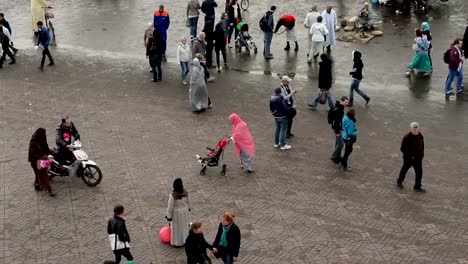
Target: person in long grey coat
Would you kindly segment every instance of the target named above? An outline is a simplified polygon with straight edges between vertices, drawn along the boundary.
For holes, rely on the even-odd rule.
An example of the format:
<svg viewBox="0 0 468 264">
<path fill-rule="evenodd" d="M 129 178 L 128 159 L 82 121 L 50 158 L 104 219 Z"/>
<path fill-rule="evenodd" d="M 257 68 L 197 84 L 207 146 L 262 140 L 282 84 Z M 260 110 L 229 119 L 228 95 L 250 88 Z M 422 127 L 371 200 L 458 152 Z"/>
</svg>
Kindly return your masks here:
<svg viewBox="0 0 468 264">
<path fill-rule="evenodd" d="M 189 223 L 190 225 L 189 216 L 190 206 L 189 204 L 188 193 L 183 186 L 182 179 L 178 178 L 173 181 L 173 191 L 169 195 L 167 211 L 166 215 L 166 219 L 171 222 L 171 240 L 170 244 L 176 247 L 180 247 L 184 245 L 187 237 L 189 233 Z"/>
<path fill-rule="evenodd" d="M 193 68 L 190 82 L 189 99 L 192 112 L 204 111 L 209 106 L 208 99 L 208 91 L 207 86 L 205 80 L 205 75 L 203 67 L 202 67 L 198 58 L 193 58 Z"/>
</svg>

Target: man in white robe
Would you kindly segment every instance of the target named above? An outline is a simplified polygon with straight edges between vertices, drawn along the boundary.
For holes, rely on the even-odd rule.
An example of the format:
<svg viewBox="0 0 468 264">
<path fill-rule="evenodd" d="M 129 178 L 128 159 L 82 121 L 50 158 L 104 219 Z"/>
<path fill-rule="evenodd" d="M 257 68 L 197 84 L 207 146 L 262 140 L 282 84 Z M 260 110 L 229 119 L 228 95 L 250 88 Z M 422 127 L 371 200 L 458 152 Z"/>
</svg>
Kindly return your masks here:
<svg viewBox="0 0 468 264">
<path fill-rule="evenodd" d="M 337 23 L 337 18 L 336 14 L 334 10 L 332 10 L 332 6 L 327 6 L 326 10 L 322 11 L 323 22 L 326 26 L 329 32 L 327 36 L 326 35 L 325 46 L 327 47 L 327 51 L 329 54 L 331 50 L 331 46 L 335 46 L 336 44 L 335 30 Z"/>
</svg>

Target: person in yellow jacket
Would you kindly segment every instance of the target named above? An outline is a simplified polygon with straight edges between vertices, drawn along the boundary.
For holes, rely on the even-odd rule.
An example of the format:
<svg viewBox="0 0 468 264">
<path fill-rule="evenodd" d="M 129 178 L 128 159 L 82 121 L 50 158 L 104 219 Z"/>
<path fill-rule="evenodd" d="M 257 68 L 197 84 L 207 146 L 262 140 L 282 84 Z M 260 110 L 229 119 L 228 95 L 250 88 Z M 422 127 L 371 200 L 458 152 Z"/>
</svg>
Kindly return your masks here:
<svg viewBox="0 0 468 264">
<path fill-rule="evenodd" d="M 37 22 L 42 21 L 44 21 L 44 13 L 43 8 L 45 8 L 49 7 L 48 3 L 44 0 L 31 0 L 31 5 L 32 25 L 32 31 L 33 29 L 35 35 L 37 35 L 39 30 L 37 26 Z"/>
</svg>

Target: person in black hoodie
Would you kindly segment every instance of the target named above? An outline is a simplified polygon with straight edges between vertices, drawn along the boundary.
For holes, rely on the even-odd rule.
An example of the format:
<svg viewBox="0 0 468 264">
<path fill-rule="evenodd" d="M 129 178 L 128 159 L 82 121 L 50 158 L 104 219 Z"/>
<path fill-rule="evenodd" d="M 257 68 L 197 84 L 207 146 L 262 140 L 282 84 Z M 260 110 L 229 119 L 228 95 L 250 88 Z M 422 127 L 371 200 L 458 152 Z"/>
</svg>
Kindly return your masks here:
<svg viewBox="0 0 468 264">
<path fill-rule="evenodd" d="M 208 243 L 205 239 L 203 234 L 203 230 L 202 223 L 198 222 L 194 222 L 191 226 L 188 237 L 186 239 L 185 246 L 185 250 L 187 257 L 187 264 L 210 264 L 212 263 L 206 252 L 207 248 L 213 251 L 213 246 Z"/>
<path fill-rule="evenodd" d="M 318 81 L 319 91 L 316 97 L 311 104 L 307 104 L 314 110 L 316 110 L 317 105 L 324 92 L 327 94 L 328 103 L 330 110 L 334 108 L 333 100 L 330 91 L 332 84 L 332 62 L 329 58 L 327 54 L 322 53 L 320 57 L 322 62 L 319 62 L 319 79 Z"/>
<path fill-rule="evenodd" d="M 223 28 L 223 21 L 226 19 L 227 15 L 224 12 L 221 18 L 221 21 L 216 24 L 214 33 L 215 47 L 216 59 L 218 72 L 222 71 L 221 70 L 220 59 L 220 51 L 223 58 L 224 64 L 224 68 L 227 68 L 226 49 L 226 44 L 225 31 Z"/>
<path fill-rule="evenodd" d="M 342 156 L 342 151 L 344 144 L 342 137 L 342 120 L 344 116 L 344 112 L 345 106 L 347 106 L 349 102 L 348 96 L 342 96 L 340 101 L 336 101 L 335 107 L 329 111 L 328 120 L 331 125 L 331 127 L 334 131 L 335 137 L 335 148 L 333 153 L 330 159 L 337 164 L 340 164 Z"/>
<path fill-rule="evenodd" d="M 133 261 L 133 257 L 130 252 L 130 248 L 126 246 L 130 241 L 130 237 L 126 228 L 125 223 L 126 219 L 124 215 L 124 208 L 121 204 L 114 207 L 114 217 L 110 218 L 108 222 L 108 226 L 107 231 L 109 235 L 114 234 L 116 235 L 116 240 L 124 243 L 125 247 L 121 249 L 113 250 L 113 252 L 116 258 L 115 263 L 119 264 L 123 255 L 128 261 Z"/>
<path fill-rule="evenodd" d="M 370 102 L 370 98 L 366 93 L 359 89 L 359 87 L 360 83 L 363 78 L 362 71 L 364 65 L 361 59 L 362 55 L 359 51 L 353 51 L 353 70 L 349 73 L 353 78 L 350 89 L 349 102 L 349 104 L 350 108 L 353 104 L 353 100 L 354 92 L 355 91 L 363 97 L 366 101 L 366 105 Z"/>
<path fill-rule="evenodd" d="M 241 236 L 240 229 L 234 222 L 235 215 L 227 211 L 223 216 L 220 224 L 218 230 L 216 237 L 213 243 L 214 251 L 216 258 L 221 258 L 224 264 L 231 264 L 238 261 L 239 249 L 240 251 Z"/>
<path fill-rule="evenodd" d="M 165 49 L 165 42 L 160 31 L 154 29 L 152 38 L 150 38 L 147 46 L 146 55 L 149 60 L 150 67 L 152 68 L 153 76 L 152 82 L 162 81 L 162 67 L 161 65 L 162 61 L 162 57 L 164 53 Z"/>
<path fill-rule="evenodd" d="M 403 165 L 400 171 L 399 177 L 397 183 L 398 188 L 403 189 L 403 182 L 406 176 L 407 171 L 412 167 L 414 168 L 415 172 L 415 181 L 414 190 L 417 192 L 425 192 L 425 188 L 424 190 L 421 183 L 422 179 L 422 160 L 424 156 L 424 138 L 420 131 L 420 125 L 416 122 L 412 122 L 410 125 L 411 131 L 407 134 L 404 137 L 401 144 L 401 151 L 403 154 Z"/>
</svg>

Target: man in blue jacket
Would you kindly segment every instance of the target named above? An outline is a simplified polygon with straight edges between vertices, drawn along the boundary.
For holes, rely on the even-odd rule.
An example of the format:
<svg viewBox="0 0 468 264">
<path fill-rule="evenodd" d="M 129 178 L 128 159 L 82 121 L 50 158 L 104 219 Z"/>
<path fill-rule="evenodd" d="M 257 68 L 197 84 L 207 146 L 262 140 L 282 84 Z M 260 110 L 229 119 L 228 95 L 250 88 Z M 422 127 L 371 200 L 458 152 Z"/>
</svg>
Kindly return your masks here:
<svg viewBox="0 0 468 264">
<path fill-rule="evenodd" d="M 275 120 L 276 125 L 275 132 L 275 137 L 274 148 L 279 148 L 282 150 L 286 150 L 291 149 L 291 146 L 286 144 L 286 139 L 288 124 L 288 120 L 287 115 L 288 111 L 287 100 L 296 92 L 294 89 L 292 93 L 285 96 L 282 95 L 282 88 L 276 88 L 275 93 L 270 99 L 270 110 Z"/>
<path fill-rule="evenodd" d="M 265 59 L 273 59 L 273 56 L 270 51 L 270 48 L 273 36 L 274 23 L 274 19 L 273 14 L 274 14 L 276 10 L 276 6 L 271 6 L 270 10 L 266 12 L 264 16 L 260 22 L 260 27 L 261 29 L 264 33 L 264 51 L 263 56 L 264 54 Z"/>
<path fill-rule="evenodd" d="M 154 13 L 154 19 L 153 23 L 154 29 L 159 31 L 161 34 L 165 42 L 165 47 L 167 47 L 167 31 L 170 25 L 170 20 L 169 13 L 164 9 L 164 5 L 160 5 L 158 11 L 157 9 Z M 164 55 L 166 51 L 166 48 L 164 48 Z"/>
<path fill-rule="evenodd" d="M 48 29 L 44 26 L 42 21 L 38 21 L 37 24 L 39 30 L 38 33 L 38 37 L 37 46 L 42 45 L 43 47 L 42 57 L 41 64 L 39 68 L 42 71 L 44 67 L 45 59 L 46 55 L 49 59 L 49 64 L 47 65 L 51 66 L 54 65 L 54 61 L 52 57 L 48 48 L 50 43 L 51 38 Z"/>
<path fill-rule="evenodd" d="M 0 24 L 1 24 L 6 28 L 7 28 L 11 36 L 13 35 L 13 33 L 10 25 L 8 21 L 4 18 L 4 14 L 2 13 L 0 13 Z M 9 46 L 9 47 L 13 52 L 14 57 L 18 51 L 18 49 L 14 48 L 13 43 L 10 39 L 11 43 Z"/>
</svg>

